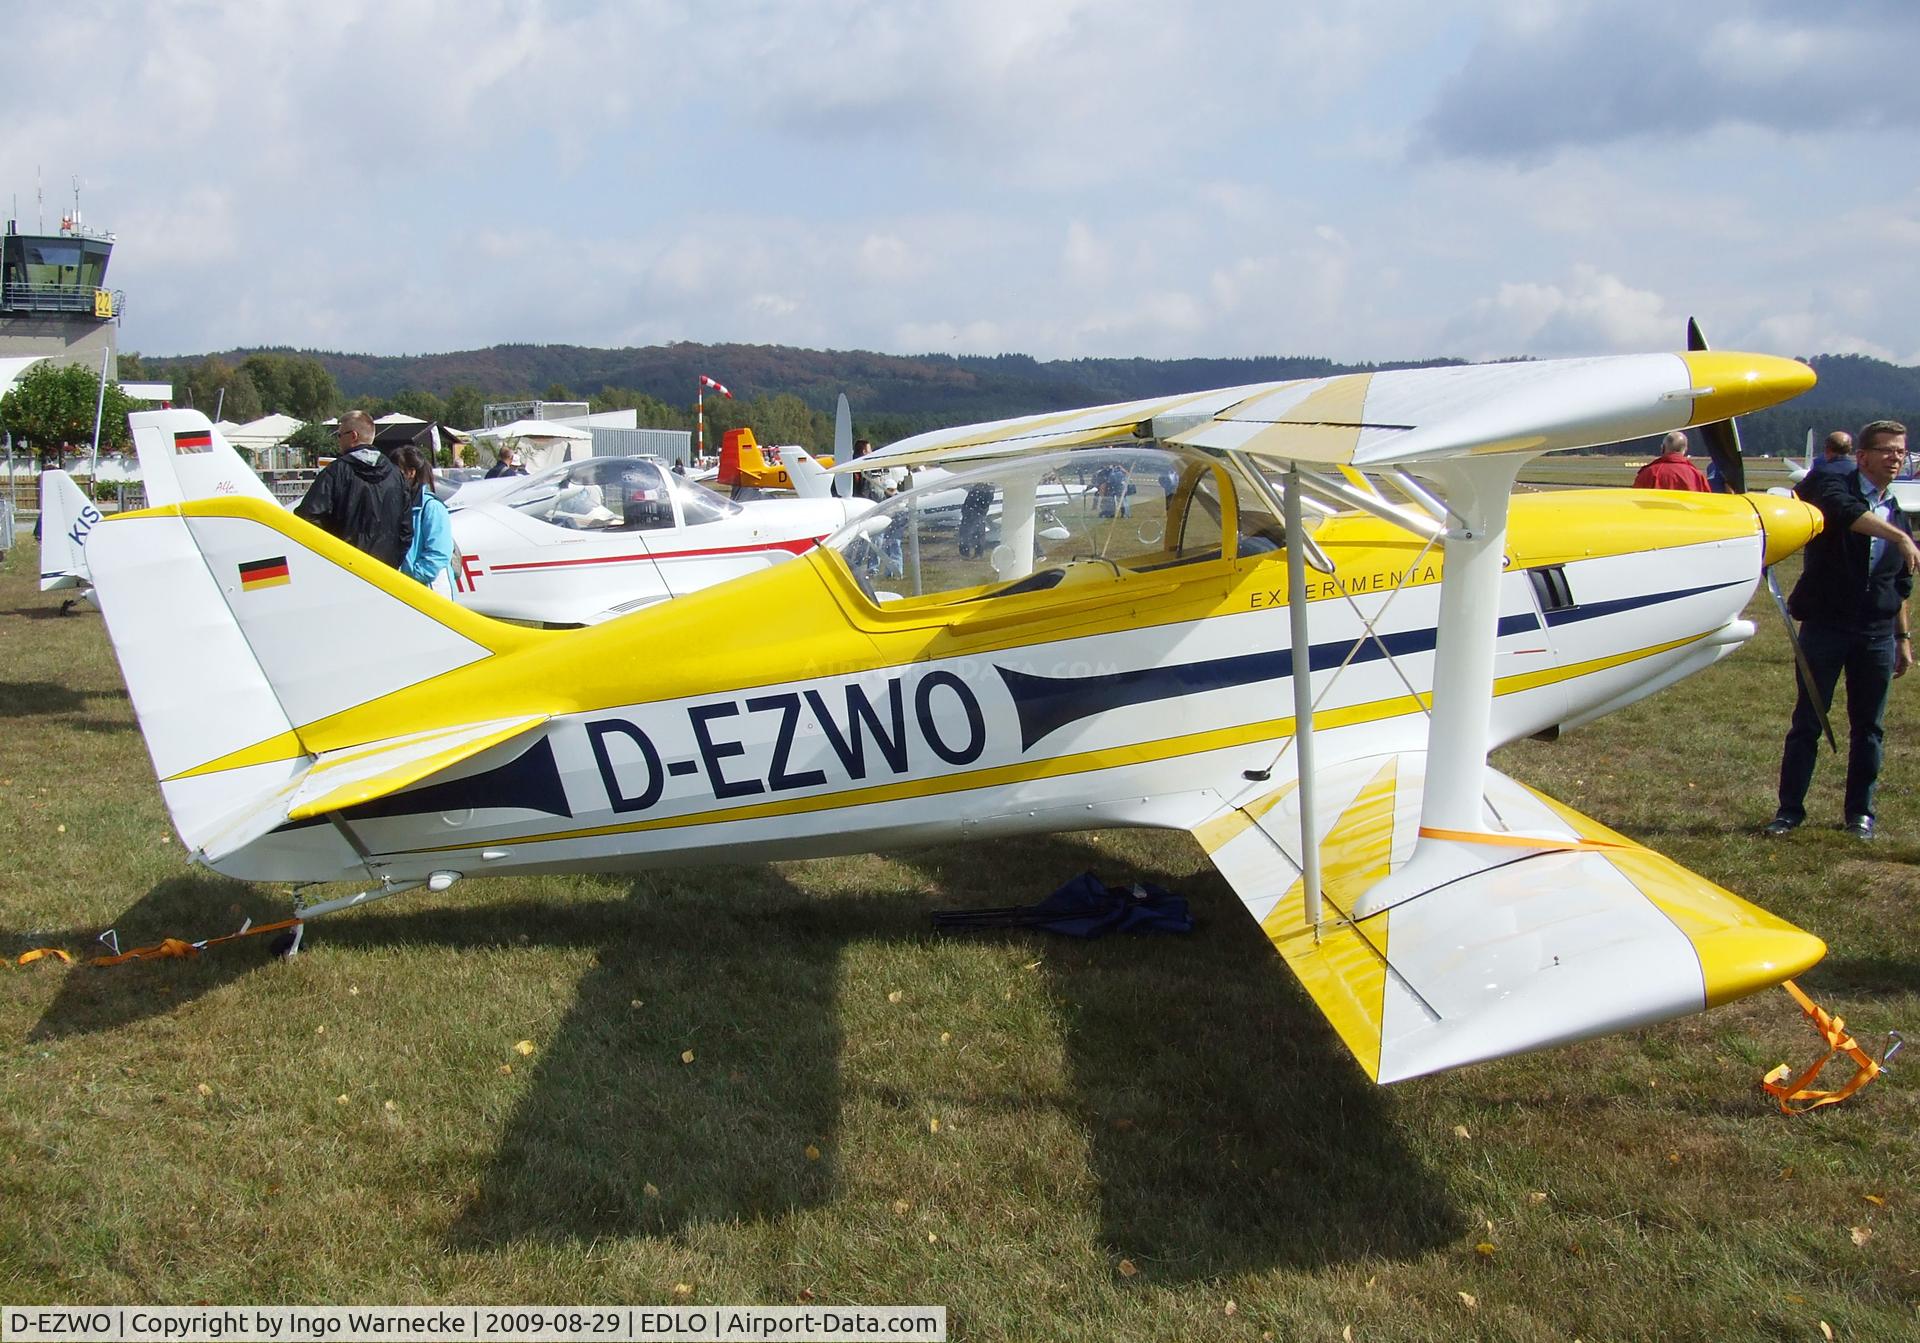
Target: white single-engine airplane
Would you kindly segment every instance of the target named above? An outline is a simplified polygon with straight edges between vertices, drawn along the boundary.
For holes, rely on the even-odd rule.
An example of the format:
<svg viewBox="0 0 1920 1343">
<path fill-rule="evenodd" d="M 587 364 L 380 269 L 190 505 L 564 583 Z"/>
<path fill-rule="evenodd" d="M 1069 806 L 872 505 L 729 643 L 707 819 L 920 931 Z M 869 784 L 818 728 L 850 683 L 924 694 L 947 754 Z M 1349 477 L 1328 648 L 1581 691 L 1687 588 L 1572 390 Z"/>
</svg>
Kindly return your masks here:
<svg viewBox="0 0 1920 1343">
<path fill-rule="evenodd" d="M 1597 717 L 1717 661 L 1753 633 L 1740 616 L 1764 565 L 1804 545 L 1820 516 L 1798 499 L 1615 490 L 1512 496 L 1516 471 L 1534 455 L 1719 421 L 1793 396 L 1814 381 L 1804 365 L 1768 356 L 1694 352 L 1383 372 L 1239 387 L 921 435 L 863 459 L 860 466 L 985 459 L 941 488 L 990 483 L 1002 507 L 999 544 L 970 558 L 916 547 L 912 491 L 792 562 L 588 630 L 538 631 L 491 621 L 450 603 L 297 519 L 248 497 L 197 501 L 108 518 L 89 544 L 104 613 L 175 825 L 199 862 L 244 880 L 370 883 L 360 894 L 303 904 L 302 918 L 479 875 L 749 861 L 1089 827 L 1156 826 L 1194 833 L 1369 1074 L 1382 1083 L 1695 1012 L 1793 976 L 1825 953 L 1820 940 L 1487 766 L 1491 746 Z M 1143 483 L 1133 518 L 1077 518 L 1062 540 L 1032 504 L 1047 479 L 1109 467 Z M 881 595 L 845 556 L 893 518 L 906 528 L 906 576 Z"/>
<path fill-rule="evenodd" d="M 609 457 L 562 463 L 525 478 L 468 484 L 452 500 L 457 602 L 487 615 L 559 625 L 594 624 L 788 560 L 810 549 L 871 507 L 867 501 L 831 498 L 823 469 L 811 467 L 820 482 L 817 497 L 734 502 L 667 469 L 655 458 Z"/>
</svg>

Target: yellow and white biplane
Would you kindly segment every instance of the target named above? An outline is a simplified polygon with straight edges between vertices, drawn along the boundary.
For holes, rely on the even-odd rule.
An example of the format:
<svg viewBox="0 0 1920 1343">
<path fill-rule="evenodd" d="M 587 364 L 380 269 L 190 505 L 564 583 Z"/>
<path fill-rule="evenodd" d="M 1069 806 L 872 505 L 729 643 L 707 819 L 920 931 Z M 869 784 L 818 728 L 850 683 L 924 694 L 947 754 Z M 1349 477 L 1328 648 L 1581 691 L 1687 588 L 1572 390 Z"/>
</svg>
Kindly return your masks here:
<svg viewBox="0 0 1920 1343">
<path fill-rule="evenodd" d="M 105 616 L 175 825 L 199 862 L 245 880 L 366 884 L 360 894 L 304 904 L 303 918 L 475 876 L 801 857 L 1028 832 L 1145 825 L 1193 833 L 1372 1077 L 1386 1082 L 1698 1011 L 1795 975 L 1825 953 L 1821 941 L 1487 765 L 1492 746 L 1600 716 L 1715 662 L 1752 635 L 1741 613 L 1765 565 L 1805 544 L 1820 516 L 1797 499 L 1614 490 L 1513 495 L 1516 471 L 1537 454 L 1726 420 L 1810 387 L 1805 366 L 1769 356 L 1696 352 L 1383 372 L 1237 387 L 921 435 L 861 460 L 861 468 L 937 462 L 956 473 L 933 488 L 990 488 L 998 537 L 963 554 L 950 536 L 922 530 L 911 489 L 793 562 L 586 630 L 551 632 L 504 625 L 462 609 L 259 499 L 201 499 L 106 519 L 88 547 Z M 875 579 L 868 552 L 892 528 L 903 542 L 899 577 Z"/>
</svg>

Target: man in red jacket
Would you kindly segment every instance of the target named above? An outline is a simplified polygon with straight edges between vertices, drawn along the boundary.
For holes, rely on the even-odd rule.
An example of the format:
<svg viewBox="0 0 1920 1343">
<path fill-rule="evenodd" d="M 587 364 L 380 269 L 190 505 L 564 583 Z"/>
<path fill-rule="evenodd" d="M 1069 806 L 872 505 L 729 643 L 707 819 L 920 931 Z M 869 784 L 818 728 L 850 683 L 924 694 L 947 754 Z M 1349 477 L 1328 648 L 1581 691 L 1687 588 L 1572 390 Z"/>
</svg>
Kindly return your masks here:
<svg viewBox="0 0 1920 1343">
<path fill-rule="evenodd" d="M 1689 439 L 1683 430 L 1675 430 L 1667 434 L 1662 444 L 1662 455 L 1640 469 L 1633 482 L 1634 488 L 1642 488 L 1712 492 L 1704 473 L 1688 459 Z"/>
</svg>

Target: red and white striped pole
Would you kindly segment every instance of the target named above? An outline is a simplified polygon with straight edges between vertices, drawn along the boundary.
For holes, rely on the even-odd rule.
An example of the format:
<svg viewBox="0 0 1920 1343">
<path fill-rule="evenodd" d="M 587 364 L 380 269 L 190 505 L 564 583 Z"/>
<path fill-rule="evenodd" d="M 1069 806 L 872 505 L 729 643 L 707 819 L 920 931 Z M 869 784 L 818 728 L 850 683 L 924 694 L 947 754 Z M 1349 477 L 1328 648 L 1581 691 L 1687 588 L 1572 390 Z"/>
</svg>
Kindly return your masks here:
<svg viewBox="0 0 1920 1343">
<path fill-rule="evenodd" d="M 703 373 L 698 378 L 696 398 L 696 406 L 698 437 L 697 455 L 704 459 L 704 390 L 711 388 L 719 392 L 728 399 L 732 399 L 732 393 L 722 384 Z"/>
</svg>

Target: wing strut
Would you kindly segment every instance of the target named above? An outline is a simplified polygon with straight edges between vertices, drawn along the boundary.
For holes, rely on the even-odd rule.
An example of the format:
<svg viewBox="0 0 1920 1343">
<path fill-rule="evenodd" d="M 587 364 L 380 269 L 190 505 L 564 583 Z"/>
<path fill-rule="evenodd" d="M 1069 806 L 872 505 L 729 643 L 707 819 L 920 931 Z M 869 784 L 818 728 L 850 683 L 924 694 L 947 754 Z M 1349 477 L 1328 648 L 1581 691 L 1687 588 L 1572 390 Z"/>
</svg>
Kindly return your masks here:
<svg viewBox="0 0 1920 1343">
<path fill-rule="evenodd" d="M 1302 482 L 1297 463 L 1290 463 L 1285 478 L 1283 512 L 1288 560 L 1288 602 L 1295 728 L 1294 733 L 1300 821 L 1300 849 L 1305 921 L 1319 941 L 1322 906 L 1320 855 L 1315 799 L 1315 758 L 1310 648 L 1305 581 L 1306 559 L 1305 531 L 1302 513 Z"/>
<path fill-rule="evenodd" d="M 1511 492 L 1519 470 L 1532 457 L 1515 452 L 1434 462 L 1429 469 L 1445 488 L 1447 507 L 1458 523 L 1445 533 L 1439 616 L 1419 838 L 1410 860 L 1367 891 L 1350 914 L 1357 920 L 1459 874 L 1462 857 L 1458 835 L 1485 832 L 1484 802 L 1500 600 Z"/>
</svg>

